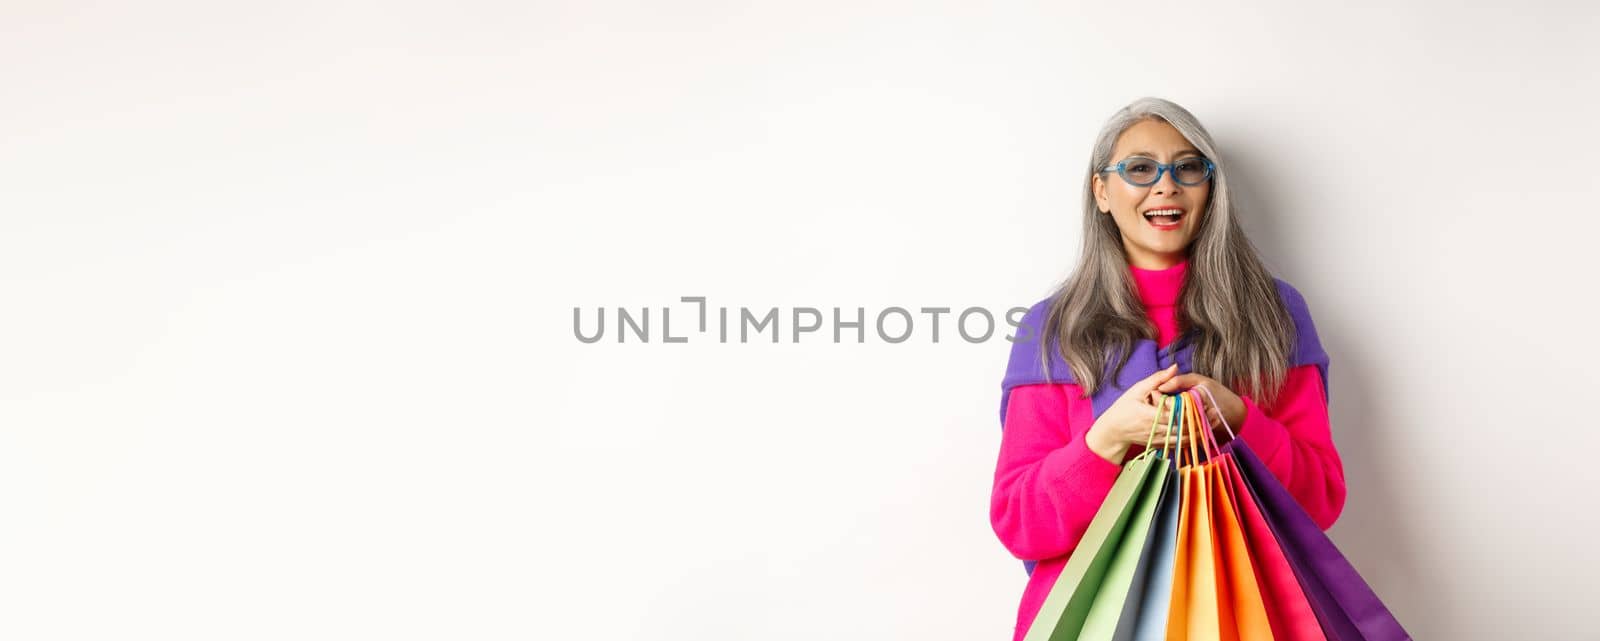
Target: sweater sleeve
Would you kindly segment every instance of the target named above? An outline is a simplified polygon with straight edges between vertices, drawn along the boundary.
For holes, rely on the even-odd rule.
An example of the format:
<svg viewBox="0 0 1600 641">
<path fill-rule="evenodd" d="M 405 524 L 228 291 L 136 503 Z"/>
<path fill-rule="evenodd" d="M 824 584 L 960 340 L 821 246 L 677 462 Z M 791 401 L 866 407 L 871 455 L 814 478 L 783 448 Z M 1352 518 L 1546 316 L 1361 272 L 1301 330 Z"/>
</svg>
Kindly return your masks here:
<svg viewBox="0 0 1600 641">
<path fill-rule="evenodd" d="M 1266 466 L 1285 486 L 1318 526 L 1325 530 L 1332 526 L 1342 511 L 1347 495 L 1341 459 L 1332 440 L 1328 409 L 1321 374 L 1315 364 L 1292 367 L 1274 409 L 1270 415 L 1247 396 L 1240 396 L 1246 408 L 1246 415 L 1237 432 L 1238 437 L 1248 442 Z"/>
<path fill-rule="evenodd" d="M 1073 401 L 1083 395 L 1076 384 L 1031 384 L 1011 389 L 991 497 L 990 515 L 992 528 L 1008 551 L 1021 560 L 1044 560 L 1066 555 L 1074 549 L 1122 469 L 1089 449 L 1084 438 L 1092 415 L 1087 400 Z"/>
</svg>

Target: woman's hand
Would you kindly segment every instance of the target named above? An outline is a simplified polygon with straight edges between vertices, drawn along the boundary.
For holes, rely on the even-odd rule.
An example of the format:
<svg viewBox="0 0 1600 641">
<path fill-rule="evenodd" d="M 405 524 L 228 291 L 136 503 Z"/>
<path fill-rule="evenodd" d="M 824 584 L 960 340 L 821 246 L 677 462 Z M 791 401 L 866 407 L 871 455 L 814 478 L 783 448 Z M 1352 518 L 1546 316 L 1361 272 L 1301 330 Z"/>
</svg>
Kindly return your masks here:
<svg viewBox="0 0 1600 641">
<path fill-rule="evenodd" d="M 1236 432 L 1245 419 L 1246 409 L 1241 398 L 1232 391 L 1212 378 L 1196 373 L 1189 373 L 1166 378 L 1155 390 L 1164 394 L 1176 394 L 1192 388 L 1201 387 L 1209 391 L 1209 395 L 1204 391 L 1196 391 L 1200 398 L 1202 404 L 1207 410 L 1207 418 L 1214 430 L 1224 430 L 1224 424 L 1221 419 L 1226 418 L 1226 424 Z"/>
<path fill-rule="evenodd" d="M 1168 411 L 1158 411 L 1157 402 L 1163 399 L 1156 392 L 1157 388 L 1169 382 L 1178 374 L 1176 364 L 1157 372 L 1131 386 L 1095 420 L 1085 437 L 1088 448 L 1106 460 L 1120 465 L 1130 446 L 1135 443 L 1143 445 L 1151 439 L 1152 425 L 1156 423 L 1159 412 L 1163 417 L 1170 412 L 1170 401 Z M 1158 427 L 1151 448 L 1161 446 L 1166 440 L 1164 431 Z"/>
</svg>

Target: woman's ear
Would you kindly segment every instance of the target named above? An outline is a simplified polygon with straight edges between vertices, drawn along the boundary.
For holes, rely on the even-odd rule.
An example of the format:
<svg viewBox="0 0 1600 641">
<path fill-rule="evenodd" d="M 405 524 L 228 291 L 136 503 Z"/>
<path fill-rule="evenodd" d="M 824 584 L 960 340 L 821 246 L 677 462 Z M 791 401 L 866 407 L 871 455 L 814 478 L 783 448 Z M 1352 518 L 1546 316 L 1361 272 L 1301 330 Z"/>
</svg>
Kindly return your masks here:
<svg viewBox="0 0 1600 641">
<path fill-rule="evenodd" d="M 1104 181 L 1100 175 L 1097 174 L 1091 177 L 1092 190 L 1097 203 L 1098 208 L 1101 213 L 1110 213 L 1110 207 L 1109 200 L 1105 193 L 1105 185 Z"/>
</svg>

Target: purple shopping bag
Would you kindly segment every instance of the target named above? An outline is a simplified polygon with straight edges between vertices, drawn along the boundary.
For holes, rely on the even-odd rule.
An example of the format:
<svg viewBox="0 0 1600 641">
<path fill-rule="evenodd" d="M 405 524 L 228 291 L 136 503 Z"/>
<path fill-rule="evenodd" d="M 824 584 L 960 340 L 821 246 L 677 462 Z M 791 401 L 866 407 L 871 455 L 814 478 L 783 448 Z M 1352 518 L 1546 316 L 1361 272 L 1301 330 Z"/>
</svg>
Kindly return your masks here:
<svg viewBox="0 0 1600 641">
<path fill-rule="evenodd" d="M 1272 473 L 1244 442 L 1235 439 L 1221 446 L 1223 451 L 1232 453 L 1236 464 L 1302 587 L 1329 641 L 1408 641 L 1412 639 L 1345 557 Z"/>
</svg>

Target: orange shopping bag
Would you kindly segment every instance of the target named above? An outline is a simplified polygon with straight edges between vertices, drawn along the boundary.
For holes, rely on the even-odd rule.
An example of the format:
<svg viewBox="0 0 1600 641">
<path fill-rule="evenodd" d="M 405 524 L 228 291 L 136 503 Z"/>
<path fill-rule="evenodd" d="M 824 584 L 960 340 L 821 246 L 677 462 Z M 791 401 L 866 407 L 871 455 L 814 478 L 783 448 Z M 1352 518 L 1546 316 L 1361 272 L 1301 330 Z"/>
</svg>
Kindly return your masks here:
<svg viewBox="0 0 1600 641">
<path fill-rule="evenodd" d="M 1222 641 L 1222 631 L 1217 590 L 1216 550 L 1211 523 L 1210 499 L 1202 457 L 1203 453 L 1195 444 L 1197 432 L 1189 402 L 1182 402 L 1180 412 L 1179 445 L 1175 459 L 1179 466 L 1181 497 L 1177 550 L 1175 555 L 1166 639 L 1170 641 Z"/>
<path fill-rule="evenodd" d="M 1279 543 L 1237 466 L 1232 451 L 1223 451 L 1216 458 L 1231 500 L 1229 505 L 1236 511 L 1259 583 L 1260 591 L 1274 639 L 1281 641 L 1328 641 L 1311 605 Z M 1209 431 L 1211 427 L 1206 413 L 1202 411 L 1200 415 L 1201 428 Z M 1224 425 L 1231 440 L 1234 436 L 1231 426 Z M 1211 390 L 1204 390 L 1209 397 Z"/>
<path fill-rule="evenodd" d="M 1209 494 L 1214 538 L 1217 552 L 1219 615 L 1224 640 L 1266 641 L 1274 638 L 1254 566 L 1238 512 L 1235 489 L 1230 487 L 1226 457 L 1221 455 L 1198 393 L 1191 390 L 1185 393 L 1193 403 L 1185 404 L 1192 406 L 1199 436 L 1197 440 L 1209 457 L 1204 469 Z"/>
</svg>

